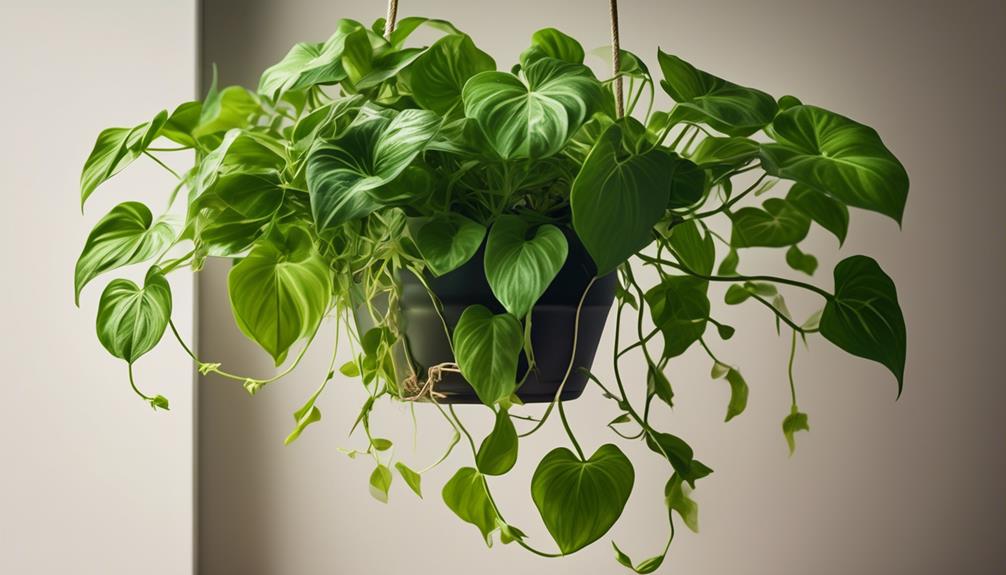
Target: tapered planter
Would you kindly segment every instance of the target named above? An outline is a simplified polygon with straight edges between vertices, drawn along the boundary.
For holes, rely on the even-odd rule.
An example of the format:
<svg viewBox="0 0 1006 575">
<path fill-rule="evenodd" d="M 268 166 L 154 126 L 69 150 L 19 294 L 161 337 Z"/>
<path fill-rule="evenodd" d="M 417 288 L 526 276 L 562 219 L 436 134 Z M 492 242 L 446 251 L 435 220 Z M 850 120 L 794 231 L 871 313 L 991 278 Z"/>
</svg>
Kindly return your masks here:
<svg viewBox="0 0 1006 575">
<path fill-rule="evenodd" d="M 573 345 L 577 306 L 596 269 L 585 249 L 572 231 L 563 229 L 569 243 L 569 252 L 566 263 L 532 310 L 531 339 L 537 366 L 516 393 L 524 403 L 552 401 L 563 380 L 574 352 Z M 413 361 L 424 370 L 429 366 L 455 361 L 443 323 L 426 288 L 411 272 L 403 272 L 400 311 L 402 326 Z M 577 399 L 586 387 L 587 377 L 579 368 L 590 368 L 615 295 L 616 279 L 614 272 L 593 282 L 581 308 L 573 368 L 563 388 L 561 400 Z M 484 271 L 484 244 L 464 266 L 440 277 L 426 276 L 425 280 L 441 303 L 443 319 L 452 333 L 463 311 L 470 305 L 484 305 L 497 314 L 505 309 L 493 295 Z M 442 397 L 440 403 L 478 403 L 479 399 L 467 381 L 458 373 L 444 372 L 434 388 Z M 395 352 L 399 381 L 406 379 L 403 349 Z M 372 326 L 368 314 L 362 311 L 356 315 L 361 334 Z M 526 356 L 522 351 L 518 371 L 519 382 L 527 371 Z"/>
</svg>

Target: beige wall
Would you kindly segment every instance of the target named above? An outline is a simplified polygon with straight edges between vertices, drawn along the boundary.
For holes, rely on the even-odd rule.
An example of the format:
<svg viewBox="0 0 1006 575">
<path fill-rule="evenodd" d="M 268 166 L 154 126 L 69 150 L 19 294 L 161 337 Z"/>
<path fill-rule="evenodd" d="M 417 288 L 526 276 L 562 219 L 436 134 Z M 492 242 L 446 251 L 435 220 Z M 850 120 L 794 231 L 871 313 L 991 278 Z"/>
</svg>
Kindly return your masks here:
<svg viewBox="0 0 1006 575">
<path fill-rule="evenodd" d="M 129 389 L 125 363 L 109 356 L 96 340 L 94 323 L 98 297 L 108 278 L 101 278 L 86 288 L 79 310 L 73 304 L 73 267 L 90 227 L 114 205 L 128 198 L 149 201 L 154 212 L 161 210 L 173 183 L 155 164 L 141 161 L 97 191 L 81 217 L 78 184 L 80 169 L 102 127 L 142 123 L 162 108 L 192 97 L 195 88 L 196 4 L 194 0 L 151 1 L 95 0 L 80 2 L 35 0 L 31 2 L 4 1 L 0 23 L 0 105 L 4 134 L 0 141 L 0 190 L 4 216 L 0 234 L 3 256 L 0 345 L 4 368 L 0 409 L 0 573 L 14 575 L 92 574 L 113 575 L 138 573 L 172 575 L 191 573 L 193 557 L 193 373 L 182 352 L 168 344 L 136 363 L 137 376 L 147 392 L 164 394 L 171 400 L 171 413 L 155 413 Z M 193 285 L 191 274 L 181 273 L 173 283 L 175 317 L 183 333 L 192 335 Z"/>
<path fill-rule="evenodd" d="M 893 380 L 881 367 L 845 355 L 816 337 L 796 365 L 801 407 L 810 414 L 812 432 L 800 436 L 798 454 L 789 459 L 779 427 L 788 405 L 785 363 L 788 340 L 775 337 L 770 319 L 757 307 L 722 309 L 719 316 L 739 329 L 731 345 L 716 346 L 724 357 L 740 366 L 753 388 L 747 413 L 728 424 L 721 423 L 728 394 L 723 383 L 708 381 L 708 362 L 699 352 L 686 355 L 669 374 L 677 392 L 678 410 L 660 415 L 659 423 L 688 439 L 716 473 L 699 486 L 702 534 L 680 532 L 663 573 L 868 575 L 989 574 L 1006 572 L 1004 421 L 1001 412 L 1006 396 L 1001 370 L 1004 268 L 1002 164 L 1006 112 L 1003 108 L 1006 10 L 1001 2 L 740 0 L 622 2 L 623 45 L 645 56 L 653 69 L 656 45 L 728 78 L 840 111 L 876 127 L 910 171 L 913 185 L 903 229 L 882 218 L 856 210 L 848 243 L 839 253 L 833 237 L 816 230 L 806 246 L 829 270 L 841 257 L 862 252 L 873 254 L 897 282 L 910 333 L 906 391 L 896 404 Z M 219 380 L 204 381 L 200 389 L 200 563 L 203 574 L 432 573 L 614 573 L 618 570 L 606 541 L 562 561 L 539 560 L 511 547 L 484 549 L 474 528 L 455 519 L 438 495 L 451 470 L 469 461 L 460 448 L 444 469 L 425 478 L 426 500 L 418 501 L 397 478 L 388 507 L 367 496 L 368 464 L 340 456 L 336 446 L 360 447 L 345 435 L 364 396 L 358 383 L 340 379 L 319 402 L 325 418 L 291 447 L 281 446 L 296 410 L 325 375 L 331 336 L 320 337 L 299 374 L 253 398 Z M 261 68 L 279 59 L 294 41 L 325 39 L 340 16 L 371 20 L 384 12 L 382 3 L 294 0 L 283 2 L 206 0 L 205 59 L 219 64 L 222 80 L 253 85 Z M 537 28 L 556 24 L 591 47 L 607 43 L 606 3 L 515 0 L 504 3 L 417 0 L 402 2 L 402 13 L 449 17 L 507 67 Z M 660 493 L 667 466 L 637 445 L 632 448 L 638 480 L 624 520 L 610 535 L 637 558 L 654 553 L 665 535 L 666 521 Z M 236 333 L 224 295 L 225 265 L 218 264 L 200 281 L 202 354 L 259 373 L 269 373 L 269 361 Z M 557 421 L 535 439 L 525 442 L 514 476 L 492 481 L 508 518 L 546 548 L 550 543 L 530 501 L 528 483 L 535 464 L 549 447 L 564 443 Z M 419 467 L 434 458 L 450 434 L 426 406 L 417 407 L 422 442 L 413 452 L 407 408 L 383 404 L 374 422 L 378 434 L 396 439 L 400 456 Z M 593 390 L 569 408 L 573 425 L 589 447 L 612 439 L 597 423 L 616 414 Z M 779 253 L 747 255 L 742 267 L 787 273 Z M 460 412 L 482 434 L 489 426 L 487 410 L 475 407 Z M 807 301 L 793 300 L 798 313 L 811 311 Z M 608 363 L 599 363 L 601 377 L 610 377 Z M 816 281 L 831 287 L 827 271 Z"/>
</svg>

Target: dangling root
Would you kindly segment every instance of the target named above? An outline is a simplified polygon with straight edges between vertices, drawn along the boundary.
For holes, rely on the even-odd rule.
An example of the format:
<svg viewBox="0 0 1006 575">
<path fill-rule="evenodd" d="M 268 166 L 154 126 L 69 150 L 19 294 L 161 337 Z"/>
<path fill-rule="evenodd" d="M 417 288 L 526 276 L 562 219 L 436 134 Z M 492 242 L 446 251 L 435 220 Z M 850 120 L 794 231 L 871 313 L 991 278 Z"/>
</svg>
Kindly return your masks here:
<svg viewBox="0 0 1006 575">
<path fill-rule="evenodd" d="M 457 363 L 445 362 L 429 367 L 427 371 L 427 377 L 425 382 L 420 383 L 418 376 L 414 372 L 401 383 L 401 388 L 403 392 L 401 399 L 404 401 L 419 401 L 430 400 L 435 402 L 442 399 L 447 398 L 445 394 L 435 391 L 435 386 L 441 379 L 444 372 L 455 373 L 461 373 Z"/>
</svg>

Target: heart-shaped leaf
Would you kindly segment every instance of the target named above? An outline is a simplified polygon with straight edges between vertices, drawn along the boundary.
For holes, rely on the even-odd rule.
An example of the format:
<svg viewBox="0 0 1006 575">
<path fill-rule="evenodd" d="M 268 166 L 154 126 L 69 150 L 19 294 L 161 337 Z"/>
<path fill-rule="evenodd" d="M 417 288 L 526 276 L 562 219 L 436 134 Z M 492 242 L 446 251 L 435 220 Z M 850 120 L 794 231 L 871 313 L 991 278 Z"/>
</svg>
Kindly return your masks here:
<svg viewBox="0 0 1006 575">
<path fill-rule="evenodd" d="M 810 431 L 809 424 L 808 415 L 798 411 L 797 407 L 794 405 L 789 415 L 783 420 L 782 427 L 784 435 L 786 439 L 790 454 L 791 456 L 795 451 L 796 446 L 795 439 L 795 434 L 799 431 Z"/>
<path fill-rule="evenodd" d="M 480 472 L 487 475 L 502 475 L 508 472 L 516 462 L 518 454 L 518 437 L 513 423 L 506 409 L 500 408 L 497 412 L 494 426 L 491 432 L 482 443 L 477 453 L 476 460 L 477 466 Z"/>
<path fill-rule="evenodd" d="M 440 119 L 436 114 L 423 110 L 405 110 L 390 118 L 384 114 L 361 115 L 340 137 L 313 151 L 307 160 L 307 180 L 315 222 L 319 230 L 328 230 L 348 221 L 365 216 L 383 204 L 377 193 L 378 189 L 399 176 L 425 147 L 439 127 Z"/>
<path fill-rule="evenodd" d="M 452 34 L 439 39 L 409 66 L 409 83 L 413 97 L 420 106 L 446 116 L 460 109 L 462 90 L 468 79 L 481 72 L 496 70 L 495 60 L 489 55 L 478 49 L 468 35 Z"/>
<path fill-rule="evenodd" d="M 162 220 L 154 221 L 150 210 L 144 204 L 137 202 L 126 202 L 116 206 L 98 222 L 89 235 L 76 264 L 74 281 L 75 285 L 75 303 L 79 304 L 79 296 L 85 285 L 100 274 L 117 268 L 145 261 L 162 252 L 170 246 L 176 233 L 168 222 Z"/>
<path fill-rule="evenodd" d="M 418 497 L 422 498 L 421 479 L 421 475 L 401 462 L 395 462 L 395 469 L 399 472 L 403 479 L 409 487 Z"/>
<path fill-rule="evenodd" d="M 155 266 L 148 271 L 142 288 L 127 279 L 117 279 L 110 282 L 101 295 L 97 315 L 97 331 L 98 339 L 110 354 L 131 364 L 156 346 L 165 331 L 171 315 L 172 301 L 170 286 L 159 268 Z"/>
<path fill-rule="evenodd" d="M 688 158 L 701 167 L 737 169 L 746 165 L 758 157 L 760 148 L 758 142 L 744 137 L 714 137 L 705 137 Z"/>
<path fill-rule="evenodd" d="M 698 505 L 690 496 L 688 487 L 679 475 L 675 474 L 670 478 L 665 486 L 665 502 L 668 508 L 669 512 L 676 512 L 682 519 L 690 530 L 697 533 L 699 529 L 698 520 Z"/>
<path fill-rule="evenodd" d="M 599 276 L 609 273 L 629 257 L 652 241 L 652 228 L 663 216 L 667 207 L 674 164 L 674 157 L 657 147 L 643 153 L 636 153 L 627 131 L 642 129 L 639 123 L 630 118 L 611 125 L 598 140 L 583 164 L 572 186 L 570 199 L 573 227 L 597 266 Z"/>
<path fill-rule="evenodd" d="M 262 109 L 254 95 L 241 86 L 230 86 L 218 92 L 213 91 L 202 105 L 199 121 L 192 131 L 192 137 L 199 139 L 208 135 L 223 132 L 236 128 L 245 128 L 249 126 L 249 119 L 253 114 L 261 113 Z"/>
<path fill-rule="evenodd" d="M 308 233 L 300 228 L 290 228 L 283 234 L 275 232 L 261 238 L 249 254 L 232 268 L 228 277 L 228 291 L 234 316 L 241 331 L 270 354 L 278 366 L 285 360 L 288 350 L 296 341 L 313 333 L 328 310 L 332 292 L 331 272 L 325 260 L 319 256 Z"/>
<path fill-rule="evenodd" d="M 548 530 L 564 555 L 570 554 L 601 538 L 618 519 L 631 493 L 635 478 L 632 464 L 619 448 L 611 444 L 602 445 L 586 462 L 566 448 L 557 448 L 548 453 L 538 465 L 532 479 L 532 497 Z"/>
<path fill-rule="evenodd" d="M 488 235 L 484 263 L 486 276 L 495 296 L 513 316 L 520 318 L 527 315 L 561 269 L 567 257 L 568 247 L 566 239 L 561 230 L 553 225 L 548 224 L 540 225 L 531 236 L 529 224 L 522 218 L 514 215 L 503 215 L 496 220 Z"/>
<path fill-rule="evenodd" d="M 849 214 L 848 209 L 844 204 L 825 194 L 807 186 L 799 184 L 794 184 L 787 194 L 786 199 L 789 203 L 805 213 L 814 221 L 832 233 L 838 238 L 840 245 L 844 242 L 847 235 L 849 223 Z"/>
<path fill-rule="evenodd" d="M 787 251 L 785 257 L 787 263 L 792 269 L 806 273 L 808 275 L 813 275 L 819 265 L 816 257 L 810 254 L 805 253 L 794 244 Z"/>
<path fill-rule="evenodd" d="M 457 213 L 452 212 L 436 215 L 421 226 L 415 237 L 416 244 L 432 273 L 437 276 L 441 276 L 463 265 L 477 252 L 486 234 L 485 226 Z"/>
<path fill-rule="evenodd" d="M 532 36 L 531 46 L 520 55 L 521 66 L 525 68 L 538 59 L 547 57 L 575 64 L 583 64 L 585 55 L 582 45 L 575 39 L 554 28 L 547 28 L 536 31 Z"/>
<path fill-rule="evenodd" d="M 557 153 L 579 128 L 600 106 L 603 96 L 601 85 L 587 67 L 551 58 L 540 58 L 524 69 L 527 84 L 512 74 L 493 71 L 481 72 L 467 81 L 462 92 L 463 103 L 466 117 L 477 120 L 497 153 L 504 158 L 543 158 Z"/>
<path fill-rule="evenodd" d="M 901 222 L 909 187 L 908 175 L 903 166 L 885 146 L 875 130 L 845 117 L 817 107 L 800 105 L 780 113 L 773 121 L 769 134 L 776 143 L 762 145 L 761 154 L 763 168 L 771 175 L 796 181 L 829 195 L 845 204 L 881 213 Z"/>
<path fill-rule="evenodd" d="M 648 429 L 645 435 L 645 441 L 648 447 L 655 453 L 667 459 L 677 474 L 694 487 L 695 481 L 711 474 L 712 470 L 694 458 L 693 450 L 684 440 L 672 434 L 660 432 Z"/>
<path fill-rule="evenodd" d="M 860 255 L 846 258 L 834 268 L 835 294 L 826 304 L 820 322 L 820 330 L 823 336 L 836 345 L 851 354 L 878 362 L 886 366 L 897 377 L 899 396 L 902 389 L 906 352 L 906 329 L 903 315 L 898 303 L 895 284 L 872 258 Z"/>
<path fill-rule="evenodd" d="M 810 219 L 804 212 L 798 209 L 786 200 L 779 198 L 771 198 L 764 202 L 761 209 L 753 207 L 744 207 L 730 215 L 733 225 L 731 244 L 734 248 L 753 247 L 784 247 L 793 245 L 803 240 L 809 231 Z"/>
<path fill-rule="evenodd" d="M 347 75 L 341 59 L 346 39 L 352 33 L 363 28 L 361 23 L 342 18 L 338 23 L 336 32 L 325 43 L 297 43 L 280 62 L 267 69 L 261 76 L 258 89 L 259 93 L 274 100 L 278 99 L 286 92 L 316 85 L 333 84 L 345 79 Z"/>
<path fill-rule="evenodd" d="M 446 483 L 442 491 L 442 497 L 448 507 L 463 520 L 476 526 L 479 530 L 488 546 L 492 546 L 491 533 L 497 528 L 497 516 L 488 495 L 483 475 L 473 468 L 463 467 Z"/>
<path fill-rule="evenodd" d="M 658 50 L 658 59 L 664 78 L 661 85 L 678 105 L 673 115 L 681 119 L 702 122 L 721 132 L 733 136 L 747 136 L 765 127 L 771 122 L 777 111 L 776 101 L 769 95 L 761 91 L 737 85 L 700 70 L 676 56 Z"/>
<path fill-rule="evenodd" d="M 663 357 L 675 357 L 685 352 L 704 333 L 710 313 L 710 303 L 706 294 L 708 282 L 688 276 L 671 276 L 664 279 L 660 283 L 645 294 L 645 299 L 649 305 L 655 326 L 660 329 L 664 340 Z"/>
<path fill-rule="evenodd" d="M 101 132 L 83 168 L 80 179 L 81 195 L 81 207 L 98 186 L 118 173 L 142 154 L 159 135 L 168 118 L 168 113 L 164 109 L 151 120 L 131 128 L 110 128 Z"/>
<path fill-rule="evenodd" d="M 490 406 L 512 394 L 516 386 L 517 365 L 523 342 L 523 334 L 519 321 L 509 314 L 493 315 L 489 309 L 480 305 L 473 305 L 464 310 L 454 330 L 453 345 L 457 362 L 462 373 L 483 403 Z"/>
<path fill-rule="evenodd" d="M 391 484 L 393 479 L 393 476 L 389 468 L 382 464 L 378 464 L 372 473 L 369 480 L 369 492 L 374 498 L 383 503 L 387 503 Z"/>
</svg>

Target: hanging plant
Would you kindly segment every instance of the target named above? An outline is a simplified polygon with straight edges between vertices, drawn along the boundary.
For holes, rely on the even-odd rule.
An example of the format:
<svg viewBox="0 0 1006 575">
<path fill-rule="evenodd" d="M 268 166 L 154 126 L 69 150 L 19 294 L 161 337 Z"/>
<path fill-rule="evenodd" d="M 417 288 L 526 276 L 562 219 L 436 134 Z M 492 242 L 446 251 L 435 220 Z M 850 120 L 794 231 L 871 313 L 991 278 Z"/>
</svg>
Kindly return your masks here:
<svg viewBox="0 0 1006 575">
<path fill-rule="evenodd" d="M 664 371 L 672 360 L 695 346 L 709 354 L 713 378 L 724 379 L 730 390 L 726 421 L 743 413 L 750 389 L 738 369 L 712 351 L 735 330 L 716 320 L 708 293 L 711 283 L 728 283 L 724 304 L 763 306 L 779 331 L 789 331 L 792 402 L 781 428 L 792 452 L 796 433 L 810 428 L 799 406 L 791 368 L 798 340 L 818 335 L 853 355 L 879 362 L 892 371 L 901 394 L 907 336 L 893 281 L 866 255 L 849 256 L 835 267 L 832 290 L 799 280 L 738 271 L 745 248 L 785 248 L 785 260 L 796 273 L 814 275 L 818 260 L 798 247 L 814 224 L 846 240 L 850 206 L 881 213 L 900 223 L 908 192 L 908 175 L 874 130 L 834 112 L 732 83 L 658 50 L 659 86 L 676 102 L 669 111 L 653 111 L 656 82 L 641 58 L 614 45 L 612 78 L 600 79 L 585 64 L 581 43 L 553 28 L 538 31 L 511 71 L 505 72 L 466 35 L 446 21 L 407 17 L 394 26 L 394 11 L 371 27 L 343 19 L 328 42 L 297 44 L 283 60 L 263 73 L 257 91 L 212 85 L 206 96 L 134 127 L 102 131 L 81 175 L 81 201 L 136 159 L 169 153 L 193 151 L 196 159 L 169 197 L 188 208 L 181 225 L 135 201 L 122 202 L 101 219 L 88 237 L 75 270 L 76 296 L 97 276 L 135 263 L 149 265 L 143 285 L 115 278 L 101 294 L 97 317 L 98 340 L 111 354 L 126 361 L 133 390 L 154 408 L 168 409 L 168 399 L 144 394 L 133 380 L 133 365 L 170 330 L 202 372 L 237 380 L 252 394 L 294 370 L 322 325 L 348 330 L 354 358 L 337 371 L 360 380 L 369 394 L 352 429 L 362 429 L 374 467 L 370 493 L 385 502 L 396 471 L 409 488 L 421 495 L 423 473 L 391 458 L 391 443 L 372 432 L 369 415 L 385 400 L 429 403 L 456 432 L 440 464 L 463 437 L 473 459 L 443 486 L 443 501 L 463 520 L 476 526 L 487 544 L 498 538 L 544 556 L 569 555 L 600 539 L 618 519 L 634 485 L 634 465 L 615 443 L 583 449 L 567 421 L 564 405 L 592 384 L 621 411 L 607 426 L 626 441 L 640 441 L 669 464 L 664 499 L 670 512 L 669 542 L 677 519 L 697 530 L 697 506 L 689 492 L 711 472 L 683 439 L 657 428 L 651 416 L 660 404 L 673 405 L 673 391 Z M 184 267 L 198 271 L 208 257 L 234 258 L 227 289 L 238 328 L 286 369 L 268 380 L 239 376 L 196 356 L 172 324 L 168 274 Z M 556 414 L 570 441 L 545 455 L 531 478 L 530 494 L 558 551 L 542 550 L 506 520 L 494 501 L 485 477 L 507 474 L 517 461 L 519 440 L 540 430 Z M 480 443 L 466 430 L 454 403 L 484 403 L 495 423 Z M 334 368 L 295 416 L 289 443 L 322 417 L 316 402 L 335 374 Z M 608 315 L 616 338 L 607 358 L 614 378 L 605 382 L 590 369 Z M 787 290 L 805 290 L 820 300 L 821 310 L 806 319 L 790 315 L 782 295 Z M 615 546 L 617 561 L 641 574 L 656 570 L 667 551 L 636 564 Z M 407 47 L 411 34 L 422 25 L 443 33 L 429 48 Z M 624 380 L 620 365 L 645 361 L 646 383 Z M 548 403 L 538 416 L 528 415 L 525 403 Z"/>
</svg>

